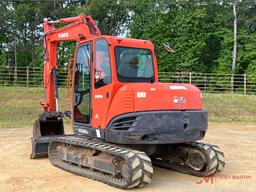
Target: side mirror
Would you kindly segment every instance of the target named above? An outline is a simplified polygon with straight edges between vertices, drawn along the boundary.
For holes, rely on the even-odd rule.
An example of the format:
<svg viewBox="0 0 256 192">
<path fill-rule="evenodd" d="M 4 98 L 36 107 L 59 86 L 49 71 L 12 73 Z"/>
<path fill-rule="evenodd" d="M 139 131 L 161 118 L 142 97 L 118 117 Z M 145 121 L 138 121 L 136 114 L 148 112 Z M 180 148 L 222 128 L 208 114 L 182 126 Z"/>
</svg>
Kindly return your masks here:
<svg viewBox="0 0 256 192">
<path fill-rule="evenodd" d="M 169 43 L 165 42 L 167 43 L 162 43 L 162 44 L 166 51 L 170 52 L 171 53 L 175 53 L 175 50 L 170 47 Z"/>
<path fill-rule="evenodd" d="M 172 54 L 176 52 L 175 50 L 170 47 L 169 43 L 165 42 L 164 44 L 163 42 L 161 47 L 156 47 L 154 51 L 155 55 L 159 55 L 157 54 L 164 48 L 167 52 L 172 53 Z"/>
</svg>

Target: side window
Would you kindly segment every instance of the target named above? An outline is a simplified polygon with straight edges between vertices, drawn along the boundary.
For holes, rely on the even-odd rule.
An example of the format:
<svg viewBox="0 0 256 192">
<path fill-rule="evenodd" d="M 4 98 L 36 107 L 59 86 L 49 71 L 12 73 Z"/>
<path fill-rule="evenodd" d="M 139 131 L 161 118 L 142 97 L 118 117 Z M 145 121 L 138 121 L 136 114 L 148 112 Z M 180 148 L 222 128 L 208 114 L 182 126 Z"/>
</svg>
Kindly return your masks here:
<svg viewBox="0 0 256 192">
<path fill-rule="evenodd" d="M 111 71 L 109 54 L 109 50 L 107 41 L 104 39 L 100 39 L 96 41 L 96 47 L 95 72 L 94 76 L 95 78 L 95 87 L 96 89 L 100 87 L 104 86 L 111 83 L 112 79 L 111 78 Z"/>
<path fill-rule="evenodd" d="M 77 77 L 75 85 L 75 91 L 78 92 L 82 92 L 88 90 L 90 87 L 90 75 L 91 57 L 91 52 L 92 54 L 91 45 L 89 44 L 81 46 L 78 50 L 77 57 L 76 59 Z"/>
<path fill-rule="evenodd" d="M 80 46 L 77 52 L 76 61 L 75 82 L 74 98 L 73 102 L 74 106 L 74 121 L 76 122 L 85 123 L 89 124 L 90 122 L 91 107 L 90 104 L 90 73 L 92 58 L 92 51 L 91 44 Z"/>
</svg>

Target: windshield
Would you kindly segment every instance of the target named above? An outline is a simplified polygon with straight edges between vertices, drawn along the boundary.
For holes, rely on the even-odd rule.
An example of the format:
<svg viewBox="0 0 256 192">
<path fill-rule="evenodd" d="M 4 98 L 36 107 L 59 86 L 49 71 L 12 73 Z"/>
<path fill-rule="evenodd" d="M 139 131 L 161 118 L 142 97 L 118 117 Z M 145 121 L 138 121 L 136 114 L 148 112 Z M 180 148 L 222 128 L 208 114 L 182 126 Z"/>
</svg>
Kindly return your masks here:
<svg viewBox="0 0 256 192">
<path fill-rule="evenodd" d="M 116 47 L 115 50 L 116 63 L 117 67 L 118 80 L 122 82 L 153 82 L 154 80 L 153 66 L 152 57 L 151 51 L 147 49 L 130 48 L 126 47 Z"/>
</svg>

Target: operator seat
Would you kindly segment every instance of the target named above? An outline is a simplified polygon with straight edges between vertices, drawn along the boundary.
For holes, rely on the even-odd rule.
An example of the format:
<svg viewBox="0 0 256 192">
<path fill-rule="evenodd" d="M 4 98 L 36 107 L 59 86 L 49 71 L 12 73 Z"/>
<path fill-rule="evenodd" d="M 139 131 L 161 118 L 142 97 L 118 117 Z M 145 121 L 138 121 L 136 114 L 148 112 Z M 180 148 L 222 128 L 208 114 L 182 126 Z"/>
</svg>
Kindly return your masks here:
<svg viewBox="0 0 256 192">
<path fill-rule="evenodd" d="M 138 56 L 134 56 L 132 57 L 128 57 L 128 62 L 125 60 L 121 66 L 119 68 L 118 72 L 121 76 L 131 78 L 137 77 L 139 65 L 139 60 Z"/>
</svg>

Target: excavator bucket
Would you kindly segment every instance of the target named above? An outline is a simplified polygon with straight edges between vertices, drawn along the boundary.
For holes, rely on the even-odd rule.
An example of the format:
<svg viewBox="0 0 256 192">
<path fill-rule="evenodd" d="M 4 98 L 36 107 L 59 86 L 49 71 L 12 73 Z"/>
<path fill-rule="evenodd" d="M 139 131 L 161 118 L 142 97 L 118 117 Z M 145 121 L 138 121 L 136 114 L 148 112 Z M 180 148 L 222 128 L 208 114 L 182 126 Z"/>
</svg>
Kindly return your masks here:
<svg viewBox="0 0 256 192">
<path fill-rule="evenodd" d="M 61 118 L 40 118 L 35 121 L 35 123 L 33 129 L 33 137 L 31 138 L 32 144 L 32 153 L 30 158 L 32 159 L 46 157 L 48 156 L 48 147 L 49 143 L 52 139 L 58 135 L 64 135 L 63 119 Z"/>
</svg>

